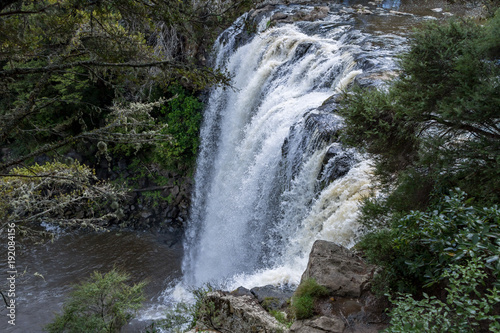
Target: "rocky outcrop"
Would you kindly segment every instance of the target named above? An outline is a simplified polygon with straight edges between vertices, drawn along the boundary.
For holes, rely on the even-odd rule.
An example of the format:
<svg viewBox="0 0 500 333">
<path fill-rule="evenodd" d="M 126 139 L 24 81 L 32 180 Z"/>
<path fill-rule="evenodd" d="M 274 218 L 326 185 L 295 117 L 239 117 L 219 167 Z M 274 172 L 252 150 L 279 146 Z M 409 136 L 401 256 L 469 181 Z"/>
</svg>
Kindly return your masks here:
<svg viewBox="0 0 500 333">
<path fill-rule="evenodd" d="M 388 318 L 384 312 L 388 305 L 386 300 L 375 297 L 369 290 L 371 280 L 376 273 L 377 267 L 368 264 L 361 258 L 351 251 L 339 245 L 328 241 L 318 240 L 314 244 L 310 254 L 308 266 L 301 279 L 314 279 L 319 284 L 331 290 L 329 295 L 315 299 L 315 317 L 308 319 L 295 321 L 288 330 L 264 309 L 276 309 L 287 312 L 288 298 L 292 295 L 286 290 L 271 286 L 258 287 L 251 290 L 241 287 L 230 293 L 220 291 L 212 292 L 205 297 L 197 323 L 197 333 L 206 330 L 214 330 L 220 332 L 276 332 L 299 333 L 375 333 L 386 327 Z"/>
<path fill-rule="evenodd" d="M 252 288 L 250 291 L 254 297 L 256 297 L 259 303 L 267 310 L 277 310 L 286 307 L 289 301 L 293 294 L 293 290 L 285 289 L 270 285 L 265 286 Z"/>
<path fill-rule="evenodd" d="M 290 329 L 290 333 L 308 333 L 367 332 L 377 332 L 386 326 L 387 318 L 384 312 L 388 305 L 385 300 L 375 297 L 370 291 L 370 283 L 377 271 L 376 267 L 368 264 L 361 258 L 346 248 L 328 241 L 318 240 L 314 244 L 310 254 L 307 268 L 302 277 L 302 281 L 306 279 L 313 279 L 320 285 L 330 289 L 330 296 L 317 300 L 315 305 L 316 313 L 320 316 L 312 319 L 296 321 Z"/>
<path fill-rule="evenodd" d="M 275 333 L 282 332 L 286 329 L 276 319 L 266 312 L 255 298 L 247 295 L 239 296 L 235 296 L 225 292 L 219 291 L 208 293 L 204 299 L 200 311 L 201 314 L 197 321 L 196 330 L 214 330 L 225 333 L 234 332 L 263 333 Z"/>
<path fill-rule="evenodd" d="M 359 257 L 344 247 L 328 241 L 319 240 L 314 243 L 311 251 L 307 268 L 302 277 L 301 281 L 311 278 L 315 279 L 318 284 L 327 287 L 332 293 L 332 295 L 343 297 L 360 297 L 363 291 L 368 290 L 369 282 L 375 271 L 375 267 L 367 264 Z"/>
<path fill-rule="evenodd" d="M 322 316 L 317 318 L 308 320 L 300 320 L 295 322 L 290 328 L 289 333 L 323 333 L 327 332 L 334 333 L 343 333 L 346 326 L 343 321 L 340 317 L 332 316 Z"/>
</svg>

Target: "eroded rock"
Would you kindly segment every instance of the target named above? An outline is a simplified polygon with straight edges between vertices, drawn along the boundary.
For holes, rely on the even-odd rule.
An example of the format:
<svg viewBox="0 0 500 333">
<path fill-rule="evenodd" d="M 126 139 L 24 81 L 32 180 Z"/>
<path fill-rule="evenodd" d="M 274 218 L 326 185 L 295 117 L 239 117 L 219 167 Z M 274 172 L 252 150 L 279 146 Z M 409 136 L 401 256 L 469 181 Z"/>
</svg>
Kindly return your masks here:
<svg viewBox="0 0 500 333">
<path fill-rule="evenodd" d="M 218 331 L 225 332 L 272 333 L 276 333 L 285 331 L 284 326 L 262 308 L 258 301 L 254 297 L 246 296 L 236 296 L 220 291 L 207 293 L 201 308 L 201 315 L 197 321 L 197 328 L 202 330 L 205 329 L 214 329 Z"/>
<path fill-rule="evenodd" d="M 347 249 L 334 243 L 322 240 L 318 240 L 314 244 L 310 254 L 307 269 L 303 274 L 301 281 L 311 278 L 315 279 L 317 283 L 331 290 L 333 295 L 343 297 L 360 297 L 362 292 L 367 289 L 369 282 L 375 271 L 375 267 L 367 264 L 363 260 Z"/>
<path fill-rule="evenodd" d="M 333 333 L 341 333 L 345 330 L 345 325 L 342 319 L 336 316 L 326 317 L 327 316 L 322 316 L 317 318 L 308 320 L 304 320 L 296 321 L 290 328 L 290 333 L 326 333 L 324 332 Z"/>
</svg>

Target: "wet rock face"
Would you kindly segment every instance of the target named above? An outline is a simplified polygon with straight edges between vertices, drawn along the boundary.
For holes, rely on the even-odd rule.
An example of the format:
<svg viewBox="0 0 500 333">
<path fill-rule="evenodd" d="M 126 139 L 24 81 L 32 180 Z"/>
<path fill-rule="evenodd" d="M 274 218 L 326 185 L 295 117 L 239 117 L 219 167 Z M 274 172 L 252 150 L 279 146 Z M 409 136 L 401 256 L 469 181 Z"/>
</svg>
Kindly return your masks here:
<svg viewBox="0 0 500 333">
<path fill-rule="evenodd" d="M 191 177 L 160 169 L 156 170 L 155 177 L 149 177 L 137 168 L 132 168 L 130 159 L 108 160 L 102 158 L 99 164 L 95 166 L 97 178 L 113 181 L 121 180 L 126 183 L 130 190 L 124 201 L 120 202 L 120 218 L 110 221 L 112 225 L 142 230 L 154 228 L 164 229 L 170 232 L 182 230 L 187 222 L 191 199 L 192 181 Z M 155 178 L 161 179 L 161 184 L 155 181 Z"/>
</svg>

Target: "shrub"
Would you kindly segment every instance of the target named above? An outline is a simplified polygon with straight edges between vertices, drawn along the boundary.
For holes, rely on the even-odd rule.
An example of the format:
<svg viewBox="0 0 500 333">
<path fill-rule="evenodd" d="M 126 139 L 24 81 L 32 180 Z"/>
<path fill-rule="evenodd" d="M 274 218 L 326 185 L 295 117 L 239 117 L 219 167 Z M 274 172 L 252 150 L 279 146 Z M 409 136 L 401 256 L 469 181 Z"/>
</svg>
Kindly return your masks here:
<svg viewBox="0 0 500 333">
<path fill-rule="evenodd" d="M 293 323 L 293 320 L 288 319 L 288 317 L 286 313 L 278 310 L 270 310 L 270 314 L 280 323 L 284 325 L 288 328 L 290 328 Z"/>
<path fill-rule="evenodd" d="M 447 296 L 444 302 L 433 296 L 429 297 L 425 292 L 422 300 L 415 300 L 410 294 L 400 295 L 396 300 L 391 300 L 395 307 L 390 313 L 391 325 L 385 332 L 389 333 L 410 332 L 445 332 L 454 333 L 484 331 L 486 327 L 493 332 L 500 332 L 500 315 L 493 315 L 494 307 L 500 303 L 500 290 L 496 286 L 483 293 L 479 293 L 487 277 L 485 263 L 476 258 L 470 260 L 464 265 L 452 265 L 449 270 L 443 274 L 443 278 L 448 279 Z"/>
<path fill-rule="evenodd" d="M 218 315 L 213 302 L 208 302 L 207 297 L 206 297 L 208 293 L 214 291 L 214 287 L 208 283 L 203 286 L 190 291 L 194 300 L 191 301 L 178 303 L 172 308 L 165 313 L 165 318 L 156 321 L 150 326 L 151 332 L 163 331 L 172 332 L 182 332 L 194 328 L 197 322 L 200 321 L 200 323 L 213 328 L 212 321 L 215 321 Z"/>
<path fill-rule="evenodd" d="M 100 230 L 107 225 L 109 221 L 122 215 L 119 203 L 125 196 L 125 192 L 123 188 L 104 182 L 99 182 L 95 176 L 95 171 L 87 166 L 76 161 L 67 163 L 53 161 L 41 165 L 35 164 L 30 166 L 14 168 L 7 174 L 0 177 L 0 220 L 16 225 L 18 235 L 36 238 L 44 236 L 44 232 L 40 232 L 36 227 L 41 221 L 64 227 L 79 227 Z M 0 222 L 0 228 L 6 227 L 5 222 Z M 71 216 L 66 216 L 68 211 L 76 213 Z"/>
<path fill-rule="evenodd" d="M 500 64 L 498 57 L 500 42 L 497 31 L 500 24 L 500 9 L 493 18 L 483 26 L 469 20 L 455 20 L 445 24 L 430 23 L 414 33 L 409 40 L 409 51 L 400 57 L 400 76 L 382 89 L 365 89 L 357 88 L 345 95 L 339 113 L 345 117 L 346 125 L 342 136 L 345 143 L 356 146 L 374 155 L 376 172 L 387 194 L 385 201 L 385 215 L 407 213 L 413 209 L 423 209 L 452 188 L 459 187 L 478 200 L 490 204 L 499 201 L 500 173 L 498 166 L 498 153 L 500 146 L 498 107 L 500 100 Z"/>
<path fill-rule="evenodd" d="M 306 319 L 312 317 L 314 312 L 314 298 L 311 296 L 305 295 L 307 296 L 300 296 L 294 297 L 292 304 L 293 312 L 295 316 L 295 318 L 299 320 L 304 319 Z"/>
<path fill-rule="evenodd" d="M 63 313 L 57 315 L 53 321 L 45 327 L 45 330 L 51 333 L 56 333 L 69 332 L 73 333 L 88 332 L 119 332 L 120 328 L 134 317 L 134 312 L 139 309 L 144 298 L 143 291 L 146 282 L 141 282 L 132 286 L 125 283 L 129 280 L 129 275 L 114 269 L 104 275 L 95 271 L 89 279 L 77 286 L 63 306 Z"/>
<path fill-rule="evenodd" d="M 306 279 L 298 286 L 292 298 L 291 307 L 296 319 L 304 319 L 312 317 L 314 313 L 314 302 L 316 298 L 323 296 L 327 296 L 329 292 L 327 288 L 318 284 L 315 279 Z"/>
<path fill-rule="evenodd" d="M 165 106 L 161 108 L 161 113 L 164 114 L 168 126 L 163 130 L 164 134 L 171 136 L 172 140 L 163 144 L 155 146 L 155 160 L 162 163 L 175 170 L 189 169 L 194 166 L 199 142 L 199 132 L 202 118 L 201 111 L 203 104 L 199 101 L 197 97 L 180 86 L 172 86 L 168 92 L 176 97 L 169 101 Z"/>
<path fill-rule="evenodd" d="M 465 193 L 456 189 L 426 212 L 415 211 L 396 221 L 391 229 L 368 234 L 358 246 L 365 251 L 370 260 L 386 268 L 382 276 L 390 285 L 392 289 L 407 292 L 412 292 L 421 285 L 430 286 L 442 280 L 443 274 L 453 264 L 461 264 L 472 259 L 479 259 L 484 261 L 486 266 L 493 275 L 500 276 L 500 210 L 496 205 L 488 208 L 480 208 L 468 205 L 465 199 Z"/>
</svg>

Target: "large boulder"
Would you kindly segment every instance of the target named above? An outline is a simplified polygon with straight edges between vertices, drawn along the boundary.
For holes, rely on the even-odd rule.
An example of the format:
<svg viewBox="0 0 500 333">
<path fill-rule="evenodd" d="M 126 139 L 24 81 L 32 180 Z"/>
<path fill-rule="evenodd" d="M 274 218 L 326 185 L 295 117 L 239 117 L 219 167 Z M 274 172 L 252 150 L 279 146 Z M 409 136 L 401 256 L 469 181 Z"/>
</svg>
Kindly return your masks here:
<svg viewBox="0 0 500 333">
<path fill-rule="evenodd" d="M 307 268 L 302 277 L 302 281 L 312 278 L 320 285 L 330 289 L 328 297 L 318 299 L 315 304 L 315 310 L 318 317 L 310 319 L 296 321 L 290 329 L 290 333 L 322 333 L 326 332 L 333 333 L 339 332 L 352 333 L 376 333 L 387 326 L 387 316 L 384 312 L 388 305 L 384 298 L 378 298 L 370 292 L 370 283 L 378 268 L 368 264 L 361 258 L 346 248 L 331 242 L 319 240 L 314 243 L 311 251 Z"/>
<path fill-rule="evenodd" d="M 266 311 L 273 310 L 277 310 L 282 308 L 286 306 L 293 294 L 293 290 L 270 285 L 260 287 L 256 287 L 251 289 L 251 293 L 256 297 L 258 301 L 263 307 Z"/>
<path fill-rule="evenodd" d="M 343 333 L 346 325 L 341 318 L 335 316 L 325 317 L 327 316 L 323 316 L 313 319 L 296 321 L 290 328 L 289 332 L 292 333 Z"/>
<path fill-rule="evenodd" d="M 369 288 L 369 283 L 375 272 L 376 267 L 368 264 L 362 259 L 344 247 L 331 242 L 321 240 L 317 240 L 314 244 L 310 253 L 308 265 L 306 270 L 302 276 L 301 281 L 312 278 L 315 279 L 318 284 L 328 288 L 334 296 L 345 297 L 359 298 L 363 292 Z"/>
<path fill-rule="evenodd" d="M 204 299 L 197 322 L 197 330 L 211 329 L 222 332 L 268 333 L 276 333 L 285 331 L 285 327 L 279 323 L 276 319 L 263 309 L 255 297 L 245 296 L 235 296 L 225 292 L 217 291 L 208 293 Z"/>
</svg>

